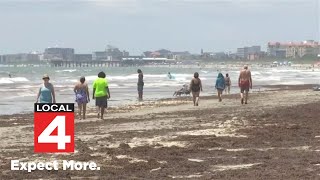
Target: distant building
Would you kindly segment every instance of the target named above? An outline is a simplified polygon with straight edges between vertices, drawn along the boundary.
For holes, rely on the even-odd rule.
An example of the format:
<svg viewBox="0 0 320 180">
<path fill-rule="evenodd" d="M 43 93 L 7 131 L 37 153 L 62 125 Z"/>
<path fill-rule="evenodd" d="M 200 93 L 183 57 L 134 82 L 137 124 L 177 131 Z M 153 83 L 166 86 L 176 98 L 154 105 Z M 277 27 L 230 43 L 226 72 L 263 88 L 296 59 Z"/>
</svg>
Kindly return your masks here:
<svg viewBox="0 0 320 180">
<path fill-rule="evenodd" d="M 147 52 L 143 52 L 144 57 L 151 57 L 152 51 L 145 51 Z"/>
<path fill-rule="evenodd" d="M 52 60 L 52 59 L 56 60 L 60 60 L 71 61 L 74 59 L 74 49 L 72 48 L 46 48 L 44 54 L 44 59 L 48 60 Z"/>
<path fill-rule="evenodd" d="M 317 56 L 320 52 L 320 47 L 319 43 L 314 41 L 315 40 L 306 40 L 308 41 L 298 42 L 291 42 L 287 43 L 275 42 L 269 42 L 268 45 L 268 52 L 267 50 L 268 56 L 283 58 L 300 58 L 308 55 Z"/>
<path fill-rule="evenodd" d="M 111 60 L 121 60 L 124 55 L 124 53 L 117 48 L 113 47 L 109 45 L 108 45 L 106 49 L 106 53 L 110 60 L 111 57 Z"/>
<path fill-rule="evenodd" d="M 228 58 L 228 54 L 227 54 L 224 52 L 215 52 L 217 53 L 213 53 L 213 59 L 219 59 L 217 60 L 227 59 Z"/>
<path fill-rule="evenodd" d="M 247 57 L 248 53 L 248 47 L 245 47 L 241 48 L 237 48 L 237 55 L 239 58 L 244 59 Z"/>
<path fill-rule="evenodd" d="M 202 58 L 208 59 L 209 58 L 213 58 L 214 53 L 212 52 L 202 52 L 201 57 Z"/>
<path fill-rule="evenodd" d="M 74 56 L 74 60 L 77 61 L 81 62 L 84 61 L 88 61 L 86 62 L 91 61 L 92 61 L 92 54 L 75 54 Z"/>
<path fill-rule="evenodd" d="M 0 63 L 18 63 L 35 62 L 39 62 L 40 60 L 39 55 L 37 54 L 21 53 L 17 54 L 10 54 L 2 55 L 0 59 Z"/>
<path fill-rule="evenodd" d="M 241 59 L 245 59 L 249 60 L 253 58 L 251 57 L 256 57 L 253 59 L 257 59 L 260 56 L 261 52 L 261 46 L 253 46 L 249 47 L 237 48 L 237 57 Z"/>
<path fill-rule="evenodd" d="M 130 54 L 128 53 L 130 52 L 124 51 L 123 50 L 122 56 L 125 57 L 129 57 Z"/>
<path fill-rule="evenodd" d="M 161 49 L 156 51 L 155 51 L 151 53 L 151 57 L 154 58 L 163 58 L 172 59 L 173 57 L 173 55 L 171 51 L 165 49 Z"/>
<path fill-rule="evenodd" d="M 180 60 L 185 59 L 189 59 L 191 57 L 191 53 L 187 52 L 189 51 L 184 51 L 182 52 L 172 52 L 173 58 L 173 59 Z"/>
<path fill-rule="evenodd" d="M 97 61 L 108 60 L 108 56 L 106 51 L 95 51 L 97 52 L 93 52 L 92 56 L 92 60 Z"/>
<path fill-rule="evenodd" d="M 95 61 L 120 61 L 123 57 L 127 57 L 129 56 L 129 52 L 125 51 L 120 51 L 119 49 L 109 45 L 107 45 L 107 49 L 106 47 L 105 51 L 97 51 L 92 53 L 92 59 Z"/>
</svg>

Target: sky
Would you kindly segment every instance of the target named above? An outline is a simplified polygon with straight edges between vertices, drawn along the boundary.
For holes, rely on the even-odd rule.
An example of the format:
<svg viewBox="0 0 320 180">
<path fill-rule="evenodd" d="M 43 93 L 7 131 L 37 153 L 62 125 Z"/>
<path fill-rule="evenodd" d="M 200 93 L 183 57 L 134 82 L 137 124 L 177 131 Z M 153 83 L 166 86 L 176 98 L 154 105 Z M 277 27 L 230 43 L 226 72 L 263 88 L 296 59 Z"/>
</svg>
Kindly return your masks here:
<svg viewBox="0 0 320 180">
<path fill-rule="evenodd" d="M 236 48 L 246 46 L 261 45 L 264 50 L 269 41 L 285 42 L 296 41 L 302 41 L 311 39 L 319 41 L 320 37 L 320 5 L 319 0 L 0 0 L 0 54 L 17 53 L 36 51 L 43 52 L 46 47 L 74 47 L 76 53 L 90 53 L 104 50 L 108 44 L 129 51 L 131 55 L 139 55 L 146 50 L 156 50 L 164 48 L 173 51 L 188 51 L 199 54 L 202 47 L 205 52 L 236 51 Z"/>
</svg>

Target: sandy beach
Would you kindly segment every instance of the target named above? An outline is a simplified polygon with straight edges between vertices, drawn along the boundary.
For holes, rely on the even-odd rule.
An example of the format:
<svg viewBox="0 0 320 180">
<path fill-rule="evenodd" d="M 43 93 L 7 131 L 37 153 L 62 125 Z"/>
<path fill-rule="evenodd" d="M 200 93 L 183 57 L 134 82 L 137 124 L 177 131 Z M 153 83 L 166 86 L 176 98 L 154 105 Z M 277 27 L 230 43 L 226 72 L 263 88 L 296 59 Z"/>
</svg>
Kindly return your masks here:
<svg viewBox="0 0 320 180">
<path fill-rule="evenodd" d="M 76 120 L 75 138 L 76 150 L 74 154 L 33 154 L 33 114 L 21 114 L 0 116 L 0 179 L 135 179 L 296 179 L 320 179 L 320 110 L 320 92 L 311 91 L 311 85 L 291 86 L 269 86 L 269 91 L 250 93 L 249 105 L 241 105 L 239 95 L 225 95 L 223 101 L 219 103 L 216 96 L 202 98 L 198 107 L 194 107 L 189 97 L 166 99 L 153 102 L 144 102 L 122 108 L 115 108 L 109 109 L 105 120 L 98 120 L 94 111 L 90 108 L 87 120 Z M 40 161 L 61 160 L 94 161 L 101 167 L 101 171 L 35 171 L 31 173 L 20 171 L 10 171 L 10 162 L 13 158 L 23 161 Z"/>
</svg>

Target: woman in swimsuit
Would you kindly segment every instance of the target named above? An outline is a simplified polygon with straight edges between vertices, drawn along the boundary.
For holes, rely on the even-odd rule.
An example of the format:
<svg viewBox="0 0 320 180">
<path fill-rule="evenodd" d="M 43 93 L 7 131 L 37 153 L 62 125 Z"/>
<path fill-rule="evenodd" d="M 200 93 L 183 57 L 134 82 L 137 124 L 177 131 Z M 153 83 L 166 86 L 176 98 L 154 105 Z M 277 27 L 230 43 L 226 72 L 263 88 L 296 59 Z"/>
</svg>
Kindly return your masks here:
<svg viewBox="0 0 320 180">
<path fill-rule="evenodd" d="M 49 84 L 50 77 L 46 74 L 42 77 L 43 81 L 44 81 L 39 90 L 37 97 L 36 103 L 38 103 L 40 98 L 40 103 L 56 103 L 54 87 L 53 86 L 50 82 Z"/>
<path fill-rule="evenodd" d="M 74 100 L 78 103 L 79 115 L 79 119 L 80 121 L 82 116 L 84 120 L 86 117 L 86 105 L 89 101 L 90 102 L 88 86 L 85 82 L 85 77 L 81 77 L 80 80 L 80 82 L 75 85 L 74 90 L 76 96 L 76 100 Z M 83 111 L 83 116 L 82 114 Z"/>
<path fill-rule="evenodd" d="M 194 74 L 194 78 L 191 80 L 190 84 L 189 88 L 190 87 L 189 91 L 192 92 L 193 98 L 193 100 L 194 106 L 198 106 L 200 91 L 201 90 L 202 92 L 202 84 L 200 78 L 199 80 L 199 75 L 196 71 Z"/>
</svg>

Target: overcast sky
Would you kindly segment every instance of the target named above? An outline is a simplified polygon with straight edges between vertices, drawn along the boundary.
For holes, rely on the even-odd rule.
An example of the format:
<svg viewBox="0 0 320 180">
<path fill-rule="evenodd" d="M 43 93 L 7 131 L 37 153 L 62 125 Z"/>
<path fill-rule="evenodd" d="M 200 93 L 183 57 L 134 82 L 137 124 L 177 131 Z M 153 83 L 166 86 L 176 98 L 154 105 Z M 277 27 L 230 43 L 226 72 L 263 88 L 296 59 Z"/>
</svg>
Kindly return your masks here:
<svg viewBox="0 0 320 180">
<path fill-rule="evenodd" d="M 256 45 L 261 45 L 264 49 L 268 41 L 302 41 L 308 39 L 319 40 L 320 22 L 319 23 L 320 9 L 319 0 L 0 0 L 0 54 L 36 51 L 43 52 L 45 47 L 73 47 L 77 53 L 90 53 L 97 50 L 104 50 L 107 44 L 128 50 L 132 55 L 139 54 L 147 50 L 156 50 L 162 48 L 178 51 L 187 50 L 194 53 L 200 53 L 201 47 L 206 51 L 236 51 L 236 47 Z"/>
</svg>

